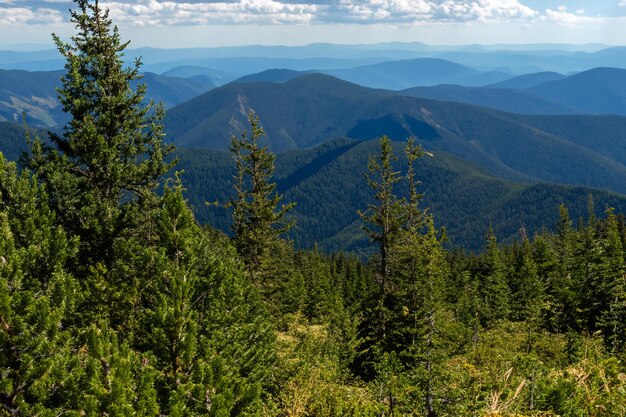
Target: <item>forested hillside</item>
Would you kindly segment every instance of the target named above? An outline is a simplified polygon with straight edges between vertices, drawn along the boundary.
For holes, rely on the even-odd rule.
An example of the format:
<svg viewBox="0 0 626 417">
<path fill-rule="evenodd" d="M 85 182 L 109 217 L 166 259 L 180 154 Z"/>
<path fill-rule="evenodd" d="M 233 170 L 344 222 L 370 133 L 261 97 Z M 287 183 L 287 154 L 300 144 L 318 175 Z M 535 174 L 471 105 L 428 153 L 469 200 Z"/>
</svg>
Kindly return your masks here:
<svg viewBox="0 0 626 417">
<path fill-rule="evenodd" d="M 245 113 L 252 108 L 259 115 L 267 132 L 267 144 L 275 151 L 313 147 L 333 138 L 346 137 L 362 140 L 371 140 L 385 134 L 400 142 L 413 135 L 427 150 L 447 152 L 481 165 L 497 176 L 514 181 L 542 180 L 547 182 L 603 188 L 618 192 L 626 192 L 626 160 L 621 157 L 622 153 L 612 154 L 597 150 L 588 143 L 596 138 L 611 137 L 612 146 L 621 147 L 626 143 L 626 116 L 608 119 L 604 116 L 539 116 L 535 119 L 459 103 L 444 102 L 398 95 L 389 91 L 368 89 L 320 74 L 311 74 L 283 83 L 246 83 L 226 85 L 171 109 L 165 119 L 167 135 L 180 147 L 227 149 L 230 136 L 245 127 Z M 594 125 L 592 135 L 587 127 Z M 541 125 L 535 124 L 533 120 L 541 120 Z"/>
<path fill-rule="evenodd" d="M 574 219 L 587 216 L 589 197 L 595 201 L 597 215 L 602 214 L 607 207 L 614 207 L 620 212 L 626 212 L 626 200 L 623 196 L 600 190 L 544 184 L 520 184 L 498 179 L 479 167 L 444 153 L 436 152 L 431 156 L 422 158 L 414 170 L 422 182 L 423 202 L 434 216 L 438 226 L 446 228 L 449 246 L 477 250 L 482 248 L 484 235 L 491 225 L 495 235 L 506 242 L 516 239 L 520 228 L 524 227 L 531 236 L 545 229 L 554 230 L 560 203 L 568 206 Z M 362 251 L 372 247 L 362 230 L 356 210 L 371 202 L 372 197 L 363 178 L 370 157 L 377 152 L 377 141 L 359 142 L 345 139 L 333 141 L 312 149 L 286 152 L 277 155 L 275 178 L 278 190 L 289 201 L 296 201 L 297 205 L 290 214 L 296 222 L 289 234 L 298 247 L 312 248 L 316 242 L 323 251 Z M 188 197 L 199 220 L 226 232 L 230 231 L 231 217 L 224 203 L 233 198 L 235 192 L 230 182 L 236 170 L 228 154 L 221 151 L 177 149 L 177 154 Z M 400 172 L 406 171 L 406 161 L 402 155 L 402 143 L 396 141 L 393 145 L 399 159 L 395 165 Z M 399 195 L 406 195 L 407 190 L 400 188 Z M 206 205 L 217 201 L 220 205 Z"/>
<path fill-rule="evenodd" d="M 223 194 L 232 216 L 232 237 L 198 223 L 184 195 L 187 183 L 194 187 L 214 171 L 198 172 L 190 183 L 172 158 L 173 146 L 164 142 L 162 106 L 144 102 L 145 86 L 129 88 L 138 77 L 140 62 L 128 68 L 121 58 L 126 45 L 98 1 L 76 0 L 70 17 L 78 33 L 67 42 L 53 37 L 68 69 L 60 84 L 59 97 L 70 119 L 64 130 L 43 142 L 34 135 L 21 169 L 0 154 L 0 416 L 238 416 L 611 417 L 626 415 L 626 291 L 624 253 L 626 222 L 622 214 L 609 206 L 597 217 L 590 198 L 587 216 L 576 222 L 566 205 L 539 208 L 558 210 L 554 233 L 520 229 L 517 240 L 501 245 L 487 226 L 481 253 L 445 250 L 446 235 L 422 193 L 439 176 L 482 178 L 495 193 L 516 195 L 520 200 L 537 201 L 524 191 L 548 196 L 548 186 L 512 186 L 448 156 L 431 156 L 412 139 L 395 146 L 387 135 L 365 143 L 344 140 L 283 155 L 282 165 L 260 139 L 266 134 L 257 113 L 247 113 L 246 129 L 230 141 L 230 198 Z M 358 212 L 360 225 L 375 249 L 366 260 L 339 252 L 324 254 L 317 249 L 296 250 L 285 234 L 299 227 L 292 216 L 301 197 L 304 206 L 332 184 L 317 173 L 358 148 L 368 149 L 333 171 L 333 175 L 362 171 L 363 203 Z M 185 152 L 179 154 L 189 165 L 225 163 L 220 153 L 193 156 Z M 319 181 L 319 189 L 288 194 L 300 186 L 290 179 L 293 171 L 306 180 Z M 440 182 L 453 195 L 469 184 L 450 183 Z M 622 198 L 605 195 L 607 205 Z"/>
</svg>

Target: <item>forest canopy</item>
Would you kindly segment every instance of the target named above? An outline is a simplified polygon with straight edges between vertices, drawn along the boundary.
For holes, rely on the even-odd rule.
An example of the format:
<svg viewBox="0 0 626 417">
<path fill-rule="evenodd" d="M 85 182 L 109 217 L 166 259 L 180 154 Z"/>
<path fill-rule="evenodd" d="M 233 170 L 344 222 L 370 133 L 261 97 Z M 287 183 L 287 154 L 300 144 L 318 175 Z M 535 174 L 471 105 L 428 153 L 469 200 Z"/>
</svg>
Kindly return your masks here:
<svg viewBox="0 0 626 417">
<path fill-rule="evenodd" d="M 556 233 L 521 234 L 514 244 L 500 245 L 492 230 L 485 230 L 484 250 L 476 254 L 444 249 L 445 235 L 422 202 L 416 169 L 424 152 L 412 139 L 405 144 L 406 169 L 397 171 L 392 143 L 385 135 L 371 158 L 362 187 L 369 187 L 373 203 L 361 209 L 362 226 L 378 251 L 366 260 L 347 253 L 297 249 L 283 235 L 292 225 L 285 215 L 297 202 L 284 201 L 273 179 L 275 157 L 256 141 L 263 134 L 262 121 L 250 112 L 250 129 L 231 141 L 235 166 L 232 237 L 199 225 L 183 195 L 185 185 L 169 157 L 173 149 L 163 141 L 163 106 L 144 103 L 145 85 L 130 84 L 140 78 L 140 61 L 126 67 L 123 58 L 126 46 L 106 11 L 97 1 L 77 0 L 70 16 L 77 32 L 68 43 L 55 36 L 58 51 L 67 59 L 58 98 L 71 119 L 62 132 L 43 141 L 34 135 L 22 170 L 0 155 L 0 415 L 21 416 L 600 416 L 626 416 L 626 286 L 624 266 L 626 227 L 623 217 L 609 208 L 602 220 L 591 215 L 575 227 L 566 206 L 545 208 L 561 211 Z"/>
</svg>

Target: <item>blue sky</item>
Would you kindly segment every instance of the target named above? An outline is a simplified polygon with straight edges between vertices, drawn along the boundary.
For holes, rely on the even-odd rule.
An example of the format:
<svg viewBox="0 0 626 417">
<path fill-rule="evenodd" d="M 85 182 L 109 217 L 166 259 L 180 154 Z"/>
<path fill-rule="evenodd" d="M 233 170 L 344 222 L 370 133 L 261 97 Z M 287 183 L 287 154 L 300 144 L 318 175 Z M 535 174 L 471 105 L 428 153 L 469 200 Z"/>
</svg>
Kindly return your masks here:
<svg viewBox="0 0 626 417">
<path fill-rule="evenodd" d="M 394 41 L 418 41 L 431 44 L 568 43 L 604 43 L 614 45 L 626 44 L 626 0 L 361 0 L 357 1 L 337 0 L 119 0 L 107 1 L 101 0 L 101 4 L 108 6 L 124 37 L 132 40 L 132 46 L 188 47 L 257 44 L 293 45 L 320 42 L 351 43 L 370 43 Z M 0 47 L 6 49 L 23 43 L 49 44 L 52 31 L 66 37 L 73 32 L 67 21 L 67 10 L 73 5 L 69 0 L 0 0 Z"/>
</svg>

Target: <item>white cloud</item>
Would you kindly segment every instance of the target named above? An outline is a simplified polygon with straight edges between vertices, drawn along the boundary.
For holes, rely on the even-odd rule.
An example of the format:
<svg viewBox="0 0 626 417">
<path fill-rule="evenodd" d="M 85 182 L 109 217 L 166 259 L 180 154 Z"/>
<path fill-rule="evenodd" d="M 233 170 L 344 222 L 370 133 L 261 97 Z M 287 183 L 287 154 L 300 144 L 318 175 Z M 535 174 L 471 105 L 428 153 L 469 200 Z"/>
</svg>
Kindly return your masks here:
<svg viewBox="0 0 626 417">
<path fill-rule="evenodd" d="M 130 3 L 124 2 L 107 2 L 102 4 L 110 9 L 112 18 L 117 22 L 124 22 L 139 26 L 154 25 L 197 25 L 217 23 L 223 24 L 252 23 L 274 24 L 289 23 L 309 23 L 313 20 L 320 7 L 319 5 L 309 4 L 286 4 L 271 0 L 242 0 L 232 3 L 220 2 L 187 3 L 181 2 L 148 0 Z"/>
<path fill-rule="evenodd" d="M 450 22 L 526 21 L 539 17 L 539 13 L 515 0 L 333 0 L 329 3 L 311 2 L 294 2 L 270 0 L 240 0 L 233 2 L 179 2 L 168 0 L 141 0 L 136 2 L 112 1 L 103 4 L 111 9 L 111 16 L 118 22 L 124 22 L 139 26 L 156 25 L 185 25 L 255 23 L 259 24 L 322 23 L 336 22 L 353 23 L 420 23 L 438 21 Z"/>
<path fill-rule="evenodd" d="M 397 26 L 419 24 L 461 22 L 478 22 L 482 23 L 515 22 L 519 23 L 552 22 L 564 25 L 574 25 L 603 19 L 588 17 L 583 10 L 570 11 L 564 6 L 541 12 L 525 5 L 518 0 L 179 0 L 102 0 L 102 6 L 109 8 L 115 24 L 139 27 L 223 25 L 251 24 L 268 25 L 353 23 L 360 24 L 389 24 Z M 55 23 L 68 18 L 66 0 L 0 0 L 0 24 L 30 23 Z M 626 0 L 619 0 L 621 5 L 626 6 Z M 38 8 L 42 4 L 46 4 L 46 8 Z"/>
<path fill-rule="evenodd" d="M 618 2 L 618 6 L 621 7 L 626 7 L 626 0 L 621 0 Z"/>
<path fill-rule="evenodd" d="M 577 25 L 581 24 L 594 22 L 598 22 L 602 20 L 606 20 L 606 18 L 602 18 L 586 16 L 583 10 L 578 10 L 574 12 L 569 12 L 566 6 L 559 6 L 557 10 L 547 9 L 544 18 L 555 23 L 563 25 Z"/>
<path fill-rule="evenodd" d="M 0 24 L 6 25 L 17 24 L 53 24 L 63 21 L 63 15 L 57 10 L 46 8 L 11 7 L 0 7 Z"/>
</svg>

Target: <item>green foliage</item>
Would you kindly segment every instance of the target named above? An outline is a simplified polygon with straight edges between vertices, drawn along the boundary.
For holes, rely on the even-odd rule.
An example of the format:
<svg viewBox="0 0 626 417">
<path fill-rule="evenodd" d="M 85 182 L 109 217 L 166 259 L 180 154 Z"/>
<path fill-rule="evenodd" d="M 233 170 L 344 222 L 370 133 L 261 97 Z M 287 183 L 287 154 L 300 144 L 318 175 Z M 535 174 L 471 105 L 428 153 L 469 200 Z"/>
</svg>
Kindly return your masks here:
<svg viewBox="0 0 626 417">
<path fill-rule="evenodd" d="M 139 61 L 131 68 L 124 68 L 123 51 L 127 45 L 121 42 L 117 29 L 97 2 L 76 1 L 78 8 L 70 14 L 78 32 L 68 44 L 54 36 L 59 51 L 66 59 L 66 71 L 62 78 L 62 86 L 58 91 L 62 107 L 71 117 L 62 135 L 51 134 L 52 148 L 35 139 L 29 164 L 37 173 L 48 191 L 50 207 L 54 210 L 57 222 L 71 235 L 80 238 L 79 257 L 73 269 L 90 304 L 81 307 L 94 313 L 85 320 L 109 320 L 119 329 L 129 316 L 133 316 L 141 283 L 130 278 L 126 258 L 137 248 L 149 243 L 152 223 L 150 217 L 158 205 L 158 198 L 154 192 L 160 177 L 171 167 L 164 159 L 172 149 L 162 143 L 163 134 L 160 120 L 164 114 L 161 107 L 141 106 L 146 85 L 139 85 L 135 91 L 130 88 L 130 82 L 138 78 Z"/>
<path fill-rule="evenodd" d="M 282 196 L 275 192 L 276 184 L 270 181 L 274 171 L 274 155 L 269 152 L 267 148 L 259 146 L 258 140 L 264 133 L 257 116 L 252 111 L 248 116 L 251 132 L 244 131 L 239 139 L 234 136 L 231 141 L 231 150 L 235 163 L 237 172 L 234 185 L 237 197 L 229 203 L 233 208 L 233 220 L 234 242 L 239 253 L 250 267 L 251 271 L 257 272 L 268 257 L 268 253 L 272 245 L 280 235 L 288 231 L 292 224 L 283 222 L 284 215 L 295 205 L 294 203 L 278 206 Z"/>
<path fill-rule="evenodd" d="M 486 416 L 585 417 L 625 415 L 626 284 L 624 280 L 625 220 L 609 208 L 601 219 L 590 209 L 589 220 L 574 227 L 568 210 L 561 206 L 555 234 L 543 231 L 530 239 L 523 228 L 520 243 L 499 244 L 490 228 L 484 253 L 446 252 L 445 234 L 436 228 L 432 211 L 422 210 L 417 178 L 455 178 L 438 184 L 468 184 L 462 173 L 494 186 L 487 200 L 503 190 L 520 198 L 528 189 L 541 194 L 541 187 L 509 188 L 476 169 L 459 170 L 453 159 L 416 163 L 423 151 L 410 139 L 405 150 L 406 170 L 394 163 L 394 144 L 382 137 L 378 157 L 370 161 L 368 179 L 373 196 L 363 198 L 368 233 L 381 252 L 367 261 L 342 253 L 325 254 L 317 249 L 296 251 L 291 243 L 280 238 L 289 204 L 278 209 L 280 184 L 293 191 L 300 187 L 295 177 L 318 181 L 320 168 L 332 163 L 353 172 L 361 159 L 349 160 L 355 149 L 373 150 L 374 144 L 339 142 L 311 151 L 293 153 L 285 159 L 291 166 L 277 168 L 278 185 L 271 182 L 275 157 L 256 142 L 262 132 L 257 118 L 250 114 L 251 133 L 232 141 L 236 164 L 235 239 L 198 225 L 179 179 L 166 181 L 162 194 L 154 190 L 167 167 L 158 113 L 140 106 L 143 88 L 129 89 L 138 68 L 122 69 L 120 37 L 96 2 L 77 0 L 78 10 L 71 15 L 79 30 L 73 45 L 57 43 L 69 62 L 60 94 L 72 117 L 63 136 L 53 136 L 54 150 L 35 140 L 30 163 L 37 171 L 19 170 L 0 155 L 0 415 L 5 416 L 359 416 Z"/>
<path fill-rule="evenodd" d="M 414 167 L 416 177 L 423 181 L 418 190 L 424 195 L 420 202 L 435 217 L 438 227 L 445 226 L 447 237 L 446 247 L 461 247 L 467 250 L 483 251 L 486 232 L 490 224 L 499 241 L 509 243 L 518 238 L 520 225 L 524 225 L 529 238 L 543 230 L 554 230 L 559 218 L 557 207 L 562 203 L 567 206 L 573 219 L 587 216 L 587 195 L 591 194 L 596 202 L 596 214 L 601 216 L 606 207 L 614 207 L 617 214 L 626 211 L 626 199 L 616 194 L 579 187 L 566 187 L 549 184 L 518 184 L 497 179 L 475 165 L 436 151 L 433 156 L 422 157 Z M 372 193 L 363 184 L 362 174 L 367 171 L 368 157 L 380 150 L 376 141 L 358 142 L 342 139 L 326 143 L 315 148 L 276 154 L 275 176 L 278 192 L 284 195 L 285 201 L 294 201 L 298 204 L 288 213 L 288 217 L 296 221 L 287 235 L 297 247 L 312 249 L 316 241 L 323 252 L 348 251 L 367 257 L 375 248 L 362 231 L 356 210 L 373 203 Z M 230 232 L 233 219 L 227 209 L 217 206 L 207 206 L 204 202 L 227 201 L 233 198 L 232 178 L 236 173 L 229 155 L 220 151 L 178 149 L 177 154 L 187 190 L 186 195 L 192 205 L 199 220 L 223 231 Z M 394 154 L 399 158 L 393 168 L 405 175 L 408 171 L 402 143 L 392 142 Z M 398 196 L 408 198 L 408 187 L 402 183 L 397 190 Z"/>
</svg>

